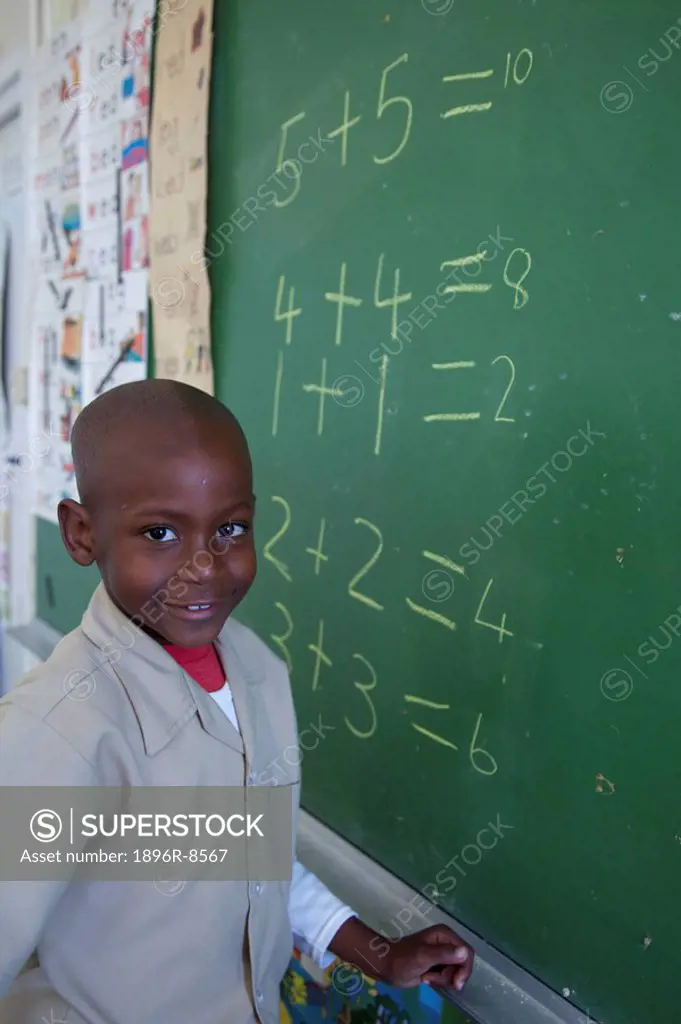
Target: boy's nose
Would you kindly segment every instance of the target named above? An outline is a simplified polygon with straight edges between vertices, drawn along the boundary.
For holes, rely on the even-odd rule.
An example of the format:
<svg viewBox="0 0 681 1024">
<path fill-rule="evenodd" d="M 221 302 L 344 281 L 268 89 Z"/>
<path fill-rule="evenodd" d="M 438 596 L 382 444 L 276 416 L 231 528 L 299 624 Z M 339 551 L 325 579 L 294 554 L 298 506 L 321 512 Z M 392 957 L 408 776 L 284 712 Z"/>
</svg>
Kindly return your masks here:
<svg viewBox="0 0 681 1024">
<path fill-rule="evenodd" d="M 194 551 L 190 558 L 182 567 L 180 571 L 181 578 L 191 581 L 206 581 L 212 579 L 215 574 L 216 564 L 216 556 L 209 550 L 207 546 L 198 546 Z"/>
</svg>

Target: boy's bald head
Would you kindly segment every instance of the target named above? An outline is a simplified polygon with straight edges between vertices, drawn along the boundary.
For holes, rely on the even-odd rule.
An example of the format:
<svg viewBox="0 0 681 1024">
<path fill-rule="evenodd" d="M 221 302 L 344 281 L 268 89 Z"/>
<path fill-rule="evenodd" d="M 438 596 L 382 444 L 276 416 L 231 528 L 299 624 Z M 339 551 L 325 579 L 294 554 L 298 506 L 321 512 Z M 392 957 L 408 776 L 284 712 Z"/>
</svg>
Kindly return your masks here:
<svg viewBox="0 0 681 1024">
<path fill-rule="evenodd" d="M 116 387 L 88 405 L 76 420 L 71 440 L 80 502 L 64 499 L 58 509 L 63 539 L 71 557 L 80 565 L 98 564 L 108 594 L 128 617 L 141 617 L 150 632 L 170 642 L 190 647 L 214 641 L 227 617 L 249 589 L 255 575 L 256 563 L 253 535 L 254 499 L 251 462 L 245 437 L 234 415 L 214 398 L 191 386 L 168 380 L 149 380 Z"/>
<path fill-rule="evenodd" d="M 242 430 L 234 415 L 218 400 L 198 389 L 179 382 L 163 379 L 150 379 L 119 386 L 105 393 L 86 406 L 75 422 L 71 440 L 77 485 L 82 504 L 94 511 L 101 497 L 115 500 L 116 485 L 123 475 L 129 477 L 134 467 L 149 461 L 177 454 L 181 449 L 195 447 L 210 437 L 215 441 L 220 436 L 225 446 L 234 447 L 248 459 L 248 446 Z"/>
</svg>

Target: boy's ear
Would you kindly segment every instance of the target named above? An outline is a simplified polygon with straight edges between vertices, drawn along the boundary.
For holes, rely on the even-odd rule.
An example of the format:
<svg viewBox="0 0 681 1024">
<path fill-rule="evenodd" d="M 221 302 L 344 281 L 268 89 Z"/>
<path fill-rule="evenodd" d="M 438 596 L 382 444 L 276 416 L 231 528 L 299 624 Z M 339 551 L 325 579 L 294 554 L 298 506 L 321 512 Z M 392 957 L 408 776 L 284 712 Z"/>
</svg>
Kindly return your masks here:
<svg viewBox="0 0 681 1024">
<path fill-rule="evenodd" d="M 95 560 L 93 535 L 90 515 L 83 505 L 71 499 L 65 499 L 59 503 L 57 512 L 62 540 L 70 557 L 78 564 L 82 566 L 90 566 Z"/>
</svg>

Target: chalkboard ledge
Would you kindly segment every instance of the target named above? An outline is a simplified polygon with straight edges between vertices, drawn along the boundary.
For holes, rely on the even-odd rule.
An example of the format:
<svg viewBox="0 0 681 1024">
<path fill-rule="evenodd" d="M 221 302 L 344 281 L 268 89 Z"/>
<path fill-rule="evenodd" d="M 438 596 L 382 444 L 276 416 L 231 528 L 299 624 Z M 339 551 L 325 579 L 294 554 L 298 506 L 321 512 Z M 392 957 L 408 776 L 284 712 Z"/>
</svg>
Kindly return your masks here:
<svg viewBox="0 0 681 1024">
<path fill-rule="evenodd" d="M 599 1024 L 592 1017 L 587 1017 L 513 962 L 491 947 L 454 919 L 435 908 L 425 917 L 418 909 L 418 893 L 382 868 L 360 851 L 304 811 L 301 811 L 298 838 L 298 858 L 372 927 L 394 934 L 398 930 L 390 924 L 405 906 L 413 910 L 413 931 L 437 923 L 447 924 L 476 948 L 476 966 L 464 993 L 449 993 L 449 997 L 468 1016 L 479 1024 Z M 5 635 L 37 659 L 46 660 L 62 638 L 61 634 L 43 620 L 35 619 L 27 625 L 8 628 Z M 10 689 L 18 680 L 8 680 Z"/>
<path fill-rule="evenodd" d="M 478 1024 L 599 1024 L 593 1017 L 587 1017 L 513 962 L 491 947 L 454 919 L 434 907 L 425 917 L 418 910 L 418 893 L 382 868 L 360 851 L 305 812 L 301 812 L 298 836 L 298 858 L 359 915 L 371 927 L 384 930 L 388 934 L 400 934 L 395 922 L 401 910 L 408 908 L 415 913 L 411 931 L 439 923 L 446 924 L 476 948 L 476 964 L 473 974 L 463 993 L 449 992 L 449 997 L 464 1013 Z"/>
</svg>

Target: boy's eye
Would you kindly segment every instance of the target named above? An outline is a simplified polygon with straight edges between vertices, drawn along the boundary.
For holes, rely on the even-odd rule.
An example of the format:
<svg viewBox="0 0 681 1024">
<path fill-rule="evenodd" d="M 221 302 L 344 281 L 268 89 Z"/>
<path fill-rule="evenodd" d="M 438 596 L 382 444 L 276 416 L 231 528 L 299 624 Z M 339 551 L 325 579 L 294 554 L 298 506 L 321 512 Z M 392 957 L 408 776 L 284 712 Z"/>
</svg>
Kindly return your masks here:
<svg viewBox="0 0 681 1024">
<path fill-rule="evenodd" d="M 246 534 L 249 528 L 247 524 L 241 523 L 229 522 L 231 523 L 225 524 L 218 529 L 217 534 L 220 539 L 227 540 L 237 539 L 237 538 Z"/>
<path fill-rule="evenodd" d="M 144 535 L 157 542 L 164 543 L 178 539 L 176 533 L 171 528 L 163 526 L 156 526 L 144 531 Z"/>
</svg>

